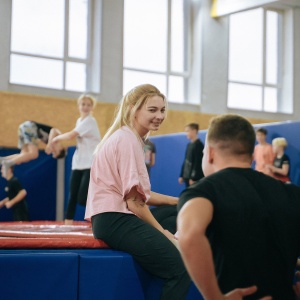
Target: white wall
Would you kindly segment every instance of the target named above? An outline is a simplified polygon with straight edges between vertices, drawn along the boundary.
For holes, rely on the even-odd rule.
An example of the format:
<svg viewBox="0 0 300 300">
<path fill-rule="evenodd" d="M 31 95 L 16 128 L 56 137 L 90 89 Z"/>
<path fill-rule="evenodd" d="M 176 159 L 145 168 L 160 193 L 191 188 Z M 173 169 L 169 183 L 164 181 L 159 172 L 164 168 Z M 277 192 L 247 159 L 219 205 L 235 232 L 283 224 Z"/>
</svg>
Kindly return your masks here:
<svg viewBox="0 0 300 300">
<path fill-rule="evenodd" d="M 300 119 L 300 13 L 300 8 L 294 8 L 294 14 L 295 30 L 293 34 L 293 51 L 295 55 L 293 75 L 295 84 L 291 92 L 294 96 L 294 114 L 277 114 L 236 110 L 229 110 L 226 105 L 227 99 L 228 49 L 228 16 L 216 19 L 210 17 L 211 0 L 199 0 L 202 6 L 200 15 L 195 16 L 195 23 L 194 33 L 199 34 L 199 38 L 194 40 L 196 49 L 199 56 L 194 67 L 201 68 L 197 81 L 195 76 L 191 84 L 195 86 L 193 94 L 193 104 L 182 105 L 178 104 L 170 105 L 170 108 L 178 110 L 192 110 L 199 111 L 199 103 L 201 112 L 211 114 L 233 112 L 241 114 L 245 116 L 265 119 L 292 120 Z M 94 12 L 102 11 L 102 23 L 99 17 L 94 20 L 94 34 L 100 36 L 98 48 L 101 48 L 101 59 L 96 60 L 96 64 L 101 64 L 101 76 L 93 78 L 95 86 L 100 83 L 101 91 L 98 97 L 100 101 L 118 103 L 122 95 L 123 37 L 123 0 L 95 0 Z M 11 0 L 0 0 L 0 9 L 0 90 L 28 93 L 37 93 L 43 95 L 49 95 L 74 98 L 78 96 L 76 93 L 18 86 L 9 84 L 7 79 L 9 74 L 9 58 L 10 14 Z"/>
<path fill-rule="evenodd" d="M 294 61 L 291 72 L 294 80 L 290 93 L 293 95 L 294 105 L 294 114 L 270 113 L 228 109 L 226 104 L 227 100 L 227 87 L 228 65 L 228 46 L 229 26 L 228 17 L 214 18 L 210 18 L 211 0 L 202 0 L 203 17 L 202 30 L 203 34 L 202 53 L 202 79 L 201 112 L 210 114 L 221 113 L 237 113 L 247 117 L 252 117 L 264 119 L 288 120 L 300 120 L 300 30 L 300 8 L 294 8 L 293 14 L 294 32 L 289 36 L 293 37 L 293 41 L 290 41 L 293 49 L 291 51 L 294 56 Z"/>
</svg>

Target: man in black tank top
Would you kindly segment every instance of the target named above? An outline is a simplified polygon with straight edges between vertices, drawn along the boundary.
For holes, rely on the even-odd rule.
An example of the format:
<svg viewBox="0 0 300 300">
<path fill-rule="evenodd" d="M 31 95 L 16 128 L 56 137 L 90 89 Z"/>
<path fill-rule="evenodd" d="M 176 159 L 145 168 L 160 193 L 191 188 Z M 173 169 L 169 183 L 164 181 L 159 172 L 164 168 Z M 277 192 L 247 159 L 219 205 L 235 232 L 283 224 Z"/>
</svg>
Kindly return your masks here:
<svg viewBox="0 0 300 300">
<path fill-rule="evenodd" d="M 255 133 L 251 124 L 241 116 L 229 114 L 214 118 L 211 122 L 207 133 L 202 164 L 205 177 L 181 193 L 178 205 L 178 240 L 184 262 L 191 277 L 205 299 L 253 299 L 294 300 L 293 281 L 297 259 L 300 254 L 300 187 L 282 182 L 260 172 L 251 169 L 252 157 L 255 141 Z"/>
</svg>

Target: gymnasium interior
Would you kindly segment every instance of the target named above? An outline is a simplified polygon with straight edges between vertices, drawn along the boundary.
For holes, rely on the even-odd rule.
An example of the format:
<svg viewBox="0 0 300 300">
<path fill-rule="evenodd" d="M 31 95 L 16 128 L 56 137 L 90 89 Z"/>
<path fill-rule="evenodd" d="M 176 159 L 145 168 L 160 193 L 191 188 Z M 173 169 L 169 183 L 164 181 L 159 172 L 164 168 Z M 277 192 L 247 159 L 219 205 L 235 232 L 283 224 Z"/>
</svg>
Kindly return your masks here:
<svg viewBox="0 0 300 300">
<path fill-rule="evenodd" d="M 118 104 L 124 94 L 137 84 L 150 83 L 158 87 L 168 100 L 168 111 L 166 119 L 159 130 L 151 133 L 149 138 L 156 146 L 156 160 L 150 174 L 151 190 L 177 198 L 184 189 L 178 179 L 188 140 L 184 131 L 185 126 L 193 121 L 200 125 L 199 138 L 204 143 L 210 119 L 215 116 L 228 113 L 239 114 L 251 122 L 255 129 L 262 127 L 268 130 L 267 140 L 270 144 L 274 138 L 285 137 L 288 142 L 286 153 L 291 160 L 290 179 L 293 184 L 300 186 L 300 100 L 300 0 L 65 0 L 0 0 L 0 116 L 2 123 L 0 130 L 0 157 L 18 153 L 18 125 L 27 120 L 50 124 L 65 132 L 72 130 L 78 117 L 77 98 L 84 93 L 92 94 L 98 101 L 93 113 L 102 137 L 111 125 Z M 76 140 L 64 142 L 67 152 L 65 159 L 55 160 L 40 147 L 38 159 L 15 167 L 15 173 L 27 192 L 27 200 L 31 222 L 14 222 L 11 210 L 4 207 L 0 211 L 0 299 L 9 300 L 95 300 L 158 300 L 163 281 L 143 270 L 128 253 L 112 249 L 104 242 L 93 237 L 90 223 L 84 220 L 85 207 L 78 204 L 72 227 L 64 225 L 64 218 L 68 202 L 72 160 L 76 147 Z M 204 299 L 192 283 L 186 300 Z M 0 177 L 0 200 L 6 197 L 6 180 Z"/>
</svg>

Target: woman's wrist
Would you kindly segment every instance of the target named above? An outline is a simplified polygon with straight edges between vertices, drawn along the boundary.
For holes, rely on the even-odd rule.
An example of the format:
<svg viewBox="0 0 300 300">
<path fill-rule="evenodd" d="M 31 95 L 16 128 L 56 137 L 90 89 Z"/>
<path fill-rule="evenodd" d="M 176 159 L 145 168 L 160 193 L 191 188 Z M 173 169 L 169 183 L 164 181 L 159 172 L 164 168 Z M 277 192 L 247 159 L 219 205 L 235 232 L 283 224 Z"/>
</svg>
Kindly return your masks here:
<svg viewBox="0 0 300 300">
<path fill-rule="evenodd" d="M 167 196 L 168 198 L 168 204 L 173 205 L 177 205 L 178 201 L 178 198 L 176 197 L 171 196 Z"/>
</svg>

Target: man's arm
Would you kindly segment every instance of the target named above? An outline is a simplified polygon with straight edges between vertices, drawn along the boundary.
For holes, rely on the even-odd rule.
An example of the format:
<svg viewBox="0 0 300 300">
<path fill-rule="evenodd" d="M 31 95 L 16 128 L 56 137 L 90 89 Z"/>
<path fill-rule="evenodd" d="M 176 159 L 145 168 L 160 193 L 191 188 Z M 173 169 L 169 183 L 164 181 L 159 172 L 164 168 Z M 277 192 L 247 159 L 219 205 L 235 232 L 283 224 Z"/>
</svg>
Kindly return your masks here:
<svg viewBox="0 0 300 300">
<path fill-rule="evenodd" d="M 180 211 L 178 217 L 178 226 L 179 236 L 178 240 L 180 251 L 181 253 L 188 272 L 196 285 L 206 300 L 211 300 L 222 299 L 223 295 L 219 288 L 214 268 L 214 265 L 211 248 L 208 240 L 206 236 L 206 229 L 212 219 L 213 209 L 211 202 L 204 198 L 194 198 L 187 202 Z"/>
<path fill-rule="evenodd" d="M 212 219 L 213 213 L 213 204 L 205 198 L 194 198 L 187 202 L 180 211 L 178 217 L 178 223 L 179 237 L 178 239 L 179 247 L 185 266 L 193 281 L 203 296 L 205 300 L 241 300 L 245 296 L 255 293 L 257 289 L 255 286 L 244 288 L 238 288 L 224 295 L 222 293 L 218 285 L 217 278 L 215 272 L 213 258 L 211 248 L 208 240 L 206 236 L 206 230 Z M 260 300 L 271 300 L 271 297 L 267 296 Z"/>
<path fill-rule="evenodd" d="M 23 190 L 20 190 L 16 196 L 12 199 L 11 200 L 6 202 L 5 205 L 7 209 L 8 207 L 8 209 L 12 207 L 17 203 L 21 201 L 26 197 L 27 193 L 25 189 L 21 189 Z"/>
</svg>

